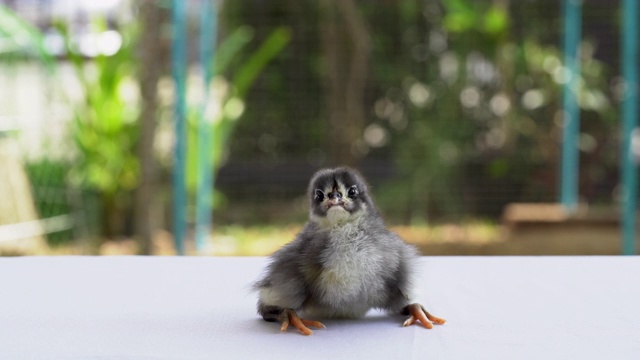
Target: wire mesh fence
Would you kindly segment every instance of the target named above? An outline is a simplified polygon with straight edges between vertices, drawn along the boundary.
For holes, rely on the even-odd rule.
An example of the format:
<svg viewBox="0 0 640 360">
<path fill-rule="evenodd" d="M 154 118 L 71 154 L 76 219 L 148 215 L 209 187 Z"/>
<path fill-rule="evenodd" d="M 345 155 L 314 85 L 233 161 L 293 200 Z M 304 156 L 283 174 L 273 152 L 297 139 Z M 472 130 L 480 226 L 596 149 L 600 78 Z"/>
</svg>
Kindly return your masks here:
<svg viewBox="0 0 640 360">
<path fill-rule="evenodd" d="M 146 201 L 153 210 L 151 227 L 172 232 L 172 170 L 183 165 L 189 202 L 185 212 L 191 228 L 195 222 L 198 104 L 209 103 L 205 112 L 214 135 L 210 153 L 214 163 L 213 226 L 304 223 L 306 216 L 306 188 L 310 175 L 320 167 L 347 165 L 359 168 L 370 182 L 380 210 L 392 225 L 417 226 L 479 220 L 500 223 L 508 203 L 552 203 L 558 201 L 563 124 L 562 87 L 568 80 L 561 41 L 564 15 L 561 4 L 550 0 L 509 1 L 419 0 L 367 1 L 215 1 L 218 17 L 211 85 L 204 87 L 198 49 L 200 3 L 186 1 L 188 25 L 186 95 L 186 164 L 175 164 L 171 149 L 174 145 L 173 112 L 175 93 L 169 65 L 172 46 L 171 2 L 154 1 L 145 11 L 158 11 L 155 24 L 144 23 L 139 2 L 115 1 L 110 7 L 59 1 L 1 1 L 38 36 L 48 56 L 17 45 L 0 57 L 2 67 L 0 119 L 5 135 L 0 142 L 12 142 L 19 150 L 22 170 L 29 179 L 35 216 L 41 234 L 52 245 L 76 240 L 86 245 L 135 236 L 142 215 L 134 210 L 142 166 L 137 148 L 144 130 L 140 116 L 146 100 L 145 71 L 157 66 L 153 136 L 153 193 Z M 581 203 L 611 215 L 620 200 L 620 102 L 625 92 L 620 67 L 620 8 L 605 0 L 582 2 L 578 105 L 580 110 L 578 188 Z M 145 31 L 158 32 L 158 47 L 145 46 L 138 40 Z M 6 43 L 18 39 L 3 27 Z M 24 222 L 4 220 L 0 227 Z"/>
</svg>

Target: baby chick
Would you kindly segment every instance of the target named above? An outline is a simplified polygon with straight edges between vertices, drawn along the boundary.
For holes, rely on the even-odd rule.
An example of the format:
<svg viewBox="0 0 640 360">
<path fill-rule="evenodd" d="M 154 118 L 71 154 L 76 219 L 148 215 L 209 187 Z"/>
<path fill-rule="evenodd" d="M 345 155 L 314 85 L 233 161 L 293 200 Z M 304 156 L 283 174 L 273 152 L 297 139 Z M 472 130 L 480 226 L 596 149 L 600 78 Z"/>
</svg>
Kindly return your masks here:
<svg viewBox="0 0 640 360">
<path fill-rule="evenodd" d="M 378 214 L 363 177 L 352 168 L 321 169 L 312 178 L 309 185 L 310 211 L 309 220 L 295 239 L 274 253 L 263 277 L 253 287 L 259 292 L 258 311 L 265 321 L 279 321 L 284 332 L 290 323 L 306 335 L 313 333 L 308 327 L 324 328 L 323 324 L 317 321 L 299 318 L 298 311 L 306 317 L 337 318 L 358 318 L 364 316 L 371 308 L 383 309 L 390 313 L 401 313 L 409 316 L 403 325 L 408 326 L 419 320 L 426 328 L 433 328 L 432 323 L 444 324 L 445 320 L 431 315 L 422 305 L 412 302 L 414 284 L 412 280 L 417 253 L 414 247 L 405 243 L 394 233 L 389 231 Z"/>
</svg>

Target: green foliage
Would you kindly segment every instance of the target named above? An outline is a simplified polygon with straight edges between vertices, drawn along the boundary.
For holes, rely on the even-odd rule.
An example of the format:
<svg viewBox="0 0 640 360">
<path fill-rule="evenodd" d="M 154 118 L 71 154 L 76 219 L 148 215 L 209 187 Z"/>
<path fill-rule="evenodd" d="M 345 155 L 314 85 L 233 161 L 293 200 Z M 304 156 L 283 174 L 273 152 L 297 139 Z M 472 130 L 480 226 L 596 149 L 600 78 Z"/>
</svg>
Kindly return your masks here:
<svg viewBox="0 0 640 360">
<path fill-rule="evenodd" d="M 395 214 L 406 221 L 420 221 L 465 215 L 498 216 L 507 201 L 555 201 L 558 144 L 561 138 L 562 58 L 558 30 L 562 15 L 559 7 L 544 1 L 511 2 L 486 0 L 445 0 L 433 1 L 405 0 L 393 2 L 358 2 L 357 8 L 366 23 L 373 47 L 363 103 L 367 119 L 364 133 L 353 135 L 353 144 L 366 153 L 362 167 L 394 165 L 399 174 L 380 196 L 383 208 L 394 209 Z M 327 48 L 321 40 L 350 42 L 348 34 L 339 33 L 336 40 L 326 36 L 331 25 L 350 21 L 338 13 L 332 18 L 315 3 L 293 6 L 279 2 L 265 2 L 258 13 L 253 6 L 238 1 L 225 3 L 227 24 L 251 24 L 259 35 L 268 33 L 279 25 L 288 24 L 294 34 L 292 46 L 267 67 L 258 91 L 250 92 L 242 120 L 236 123 L 231 156 L 237 162 L 303 163 L 315 166 L 332 166 L 327 162 L 329 125 L 326 120 L 327 78 L 324 68 Z M 607 65 L 593 57 L 594 46 L 591 39 L 607 31 L 584 28 L 580 98 L 582 113 L 581 140 L 581 181 L 595 174 L 615 178 L 614 174 L 601 168 L 617 164 L 614 97 L 618 83 L 609 77 Z M 280 197 L 284 191 L 274 185 L 266 196 Z M 601 51 L 601 58 L 616 57 Z M 584 2 L 585 12 L 590 5 Z"/>
<path fill-rule="evenodd" d="M 43 35 L 39 30 L 23 20 L 7 7 L 0 4 L 0 60 L 5 62 L 27 58 L 34 57 L 40 61 L 46 66 L 47 70 L 52 71 L 54 67 L 54 59 L 46 49 L 44 45 L 44 39 Z"/>
<path fill-rule="evenodd" d="M 479 184 L 504 184 L 534 192 L 531 179 L 542 164 L 555 168 L 558 155 L 555 149 L 560 131 L 558 122 L 563 74 L 561 52 L 556 46 L 542 45 L 536 38 L 512 39 L 507 12 L 489 3 L 460 0 L 443 1 L 445 13 L 427 18 L 424 27 L 428 33 L 444 34 L 445 45 L 431 51 L 421 68 L 410 71 L 401 82 L 388 86 L 402 91 L 389 91 L 376 102 L 377 124 L 385 126 L 391 138 L 390 145 L 403 176 L 394 186 L 406 189 L 404 195 L 395 199 L 404 201 L 410 213 L 405 217 L 411 221 L 422 221 L 430 215 L 456 216 L 462 213 L 465 202 L 462 189 L 472 193 Z M 585 122 L 591 127 L 582 131 L 594 137 L 601 137 L 601 130 L 609 127 L 615 118 L 615 110 L 611 107 L 602 63 L 592 58 L 593 48 L 588 42 L 583 47 L 583 58 L 579 101 Z M 416 37 L 405 43 L 407 49 L 431 45 Z"/>
<path fill-rule="evenodd" d="M 446 29 L 454 33 L 463 33 L 472 30 L 480 31 L 488 35 L 499 36 L 503 35 L 508 29 L 509 24 L 508 15 L 504 9 L 492 4 L 473 2 L 469 2 L 465 0 L 447 0 L 442 2 L 447 12 L 443 20 Z"/>
<path fill-rule="evenodd" d="M 0 60 L 4 65 L 26 61 L 34 59 L 40 62 L 49 75 L 53 75 L 56 71 L 55 59 L 44 46 L 44 36 L 41 31 L 24 20 L 4 5 L 0 5 Z M 39 216 L 44 219 L 62 215 L 67 215 L 71 213 L 71 207 L 67 196 L 66 175 L 69 164 L 44 158 L 25 162 L 25 168 L 32 187 L 35 205 Z M 48 243 L 52 245 L 56 245 L 70 241 L 73 236 L 71 228 L 46 234 Z"/>
<path fill-rule="evenodd" d="M 25 163 L 25 169 L 32 185 L 34 200 L 39 216 L 44 219 L 60 215 L 70 214 L 73 210 L 69 201 L 66 179 L 67 171 L 69 164 L 61 161 L 54 161 L 46 159 L 32 161 Z M 57 245 L 68 242 L 73 239 L 73 231 L 70 229 L 47 234 L 47 240 L 50 245 Z"/>
<path fill-rule="evenodd" d="M 445 26 L 451 31 L 456 32 L 463 32 L 472 28 L 477 22 L 478 16 L 472 7 L 464 0 L 451 0 L 443 2 L 447 9 L 447 13 L 444 19 Z"/>
<path fill-rule="evenodd" d="M 485 32 L 489 34 L 502 35 L 508 28 L 508 16 L 506 12 L 502 9 L 495 7 L 491 7 L 485 14 L 482 27 Z"/>
<path fill-rule="evenodd" d="M 239 69 L 236 70 L 232 81 L 238 97 L 244 97 L 249 89 L 268 62 L 281 52 L 284 47 L 288 44 L 291 38 L 290 30 L 284 27 L 280 27 L 272 32 L 263 42 L 260 46 Z"/>
<path fill-rule="evenodd" d="M 227 38 L 222 42 L 217 51 L 213 62 L 214 70 L 214 77 L 209 90 L 208 107 L 202 114 L 198 104 L 189 104 L 188 115 L 187 184 L 189 191 L 194 192 L 197 184 L 198 160 L 198 132 L 203 130 L 198 125 L 199 115 L 208 127 L 203 131 L 212 131 L 213 135 L 210 161 L 213 161 L 215 172 L 225 163 L 225 152 L 228 148 L 230 139 L 240 117 L 244 113 L 245 104 L 244 99 L 259 75 L 267 64 L 289 43 L 291 36 L 290 30 L 283 27 L 275 29 L 261 44 L 254 52 L 250 53 L 242 60 L 243 52 L 253 39 L 254 34 L 251 28 L 244 26 L 237 29 Z M 231 80 L 227 80 L 222 76 L 232 61 L 236 65 L 229 76 Z"/>
<path fill-rule="evenodd" d="M 137 184 L 138 172 L 138 161 L 134 153 L 134 148 L 138 134 L 137 118 L 139 113 L 138 88 L 133 61 L 133 46 L 135 42 L 135 29 L 132 24 L 122 30 L 122 46 L 115 54 L 108 56 L 101 54 L 91 61 L 84 58 L 72 42 L 65 24 L 59 23 L 56 28 L 64 35 L 69 58 L 73 64 L 82 89 L 82 99 L 74 104 L 74 116 L 71 127 L 72 136 L 78 152 L 78 159 L 74 164 L 70 174 L 70 181 L 77 186 L 102 192 L 108 196 L 113 196 L 119 192 L 133 190 Z M 97 31 L 107 31 L 105 19 L 94 19 L 93 24 Z"/>
</svg>

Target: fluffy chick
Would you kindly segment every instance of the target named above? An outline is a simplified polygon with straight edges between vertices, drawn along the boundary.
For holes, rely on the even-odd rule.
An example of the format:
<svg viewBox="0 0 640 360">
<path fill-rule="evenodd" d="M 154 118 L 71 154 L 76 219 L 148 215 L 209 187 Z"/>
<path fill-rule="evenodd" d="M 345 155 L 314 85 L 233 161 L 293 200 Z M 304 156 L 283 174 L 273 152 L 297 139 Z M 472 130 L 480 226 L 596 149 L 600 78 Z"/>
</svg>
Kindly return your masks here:
<svg viewBox="0 0 640 360">
<path fill-rule="evenodd" d="M 387 229 L 376 209 L 363 177 L 352 168 L 321 169 L 312 178 L 309 185 L 310 211 L 309 220 L 295 239 L 273 254 L 264 276 L 253 287 L 259 292 L 258 311 L 265 321 L 279 321 L 283 332 L 292 324 L 307 336 L 312 333 L 308 327 L 325 327 L 321 322 L 301 319 L 297 312 L 301 311 L 305 317 L 338 318 L 358 318 L 364 316 L 371 308 L 383 309 L 390 313 L 402 313 L 409 316 L 403 326 L 411 325 L 418 320 L 427 328 L 431 328 L 433 323 L 444 324 L 445 320 L 432 316 L 419 304 L 412 302 L 414 266 L 417 255 L 416 250 Z"/>
</svg>

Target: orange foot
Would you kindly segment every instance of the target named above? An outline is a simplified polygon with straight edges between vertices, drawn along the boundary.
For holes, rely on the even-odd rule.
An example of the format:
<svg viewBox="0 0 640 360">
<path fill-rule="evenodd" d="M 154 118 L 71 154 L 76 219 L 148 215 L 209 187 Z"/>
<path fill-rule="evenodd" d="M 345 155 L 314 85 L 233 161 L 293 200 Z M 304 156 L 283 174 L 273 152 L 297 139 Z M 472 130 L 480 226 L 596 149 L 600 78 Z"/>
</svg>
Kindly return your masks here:
<svg viewBox="0 0 640 360">
<path fill-rule="evenodd" d="M 417 303 L 409 305 L 403 309 L 403 314 L 409 314 L 409 317 L 403 324 L 404 327 L 414 324 L 418 320 L 428 329 L 433 328 L 433 323 L 440 325 L 445 324 L 447 320 L 436 317 L 432 315 L 421 305 Z"/>
<path fill-rule="evenodd" d="M 285 309 L 282 313 L 282 320 L 281 331 L 285 332 L 291 323 L 295 327 L 301 332 L 305 335 L 311 335 L 312 332 L 307 326 L 318 328 L 326 328 L 325 325 L 320 322 L 316 321 L 301 319 L 294 310 L 290 309 Z"/>
</svg>

